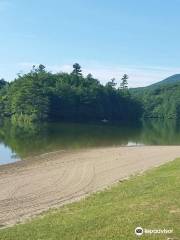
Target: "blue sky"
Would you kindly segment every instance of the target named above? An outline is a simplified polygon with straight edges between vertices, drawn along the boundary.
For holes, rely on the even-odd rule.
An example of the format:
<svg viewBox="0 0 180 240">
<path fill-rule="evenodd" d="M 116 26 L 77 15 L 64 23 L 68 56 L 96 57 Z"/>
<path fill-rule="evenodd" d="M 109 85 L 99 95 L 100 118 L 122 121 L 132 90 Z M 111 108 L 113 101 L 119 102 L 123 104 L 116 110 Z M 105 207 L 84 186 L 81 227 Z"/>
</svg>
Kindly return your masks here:
<svg viewBox="0 0 180 240">
<path fill-rule="evenodd" d="M 143 86 L 160 80 L 172 74 L 180 73 L 179 57 L 180 55 L 180 33 L 179 29 L 180 17 L 180 0 L 164 1 L 166 0 L 152 0 L 150 1 L 138 0 L 52 0 L 0 0 L 0 76 L 8 80 L 12 80 L 18 72 L 25 72 L 29 70 L 33 64 L 45 64 L 52 72 L 63 71 L 71 71 L 71 67 L 74 62 L 80 62 L 85 74 L 89 72 L 104 82 L 113 77 L 120 79 L 123 73 L 127 73 L 130 77 L 129 82 L 130 86 Z"/>
</svg>

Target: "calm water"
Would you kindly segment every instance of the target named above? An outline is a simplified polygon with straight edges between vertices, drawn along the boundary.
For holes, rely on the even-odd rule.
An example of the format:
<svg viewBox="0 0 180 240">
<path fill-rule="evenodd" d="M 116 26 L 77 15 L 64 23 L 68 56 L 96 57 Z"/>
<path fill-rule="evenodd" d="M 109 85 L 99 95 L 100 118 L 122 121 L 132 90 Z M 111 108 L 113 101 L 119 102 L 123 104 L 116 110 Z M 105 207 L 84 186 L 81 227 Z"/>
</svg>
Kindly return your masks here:
<svg viewBox="0 0 180 240">
<path fill-rule="evenodd" d="M 75 149 L 97 147 L 105 146 L 136 145 L 180 145 L 180 126 L 173 120 L 164 121 L 160 120 L 152 121 L 145 121 L 140 124 L 91 124 L 65 123 L 51 123 L 38 125 L 18 126 L 13 125 L 9 122 L 0 123 L 0 164 L 4 164 L 12 162 L 31 156 L 37 155 L 39 154 L 62 149 Z"/>
</svg>

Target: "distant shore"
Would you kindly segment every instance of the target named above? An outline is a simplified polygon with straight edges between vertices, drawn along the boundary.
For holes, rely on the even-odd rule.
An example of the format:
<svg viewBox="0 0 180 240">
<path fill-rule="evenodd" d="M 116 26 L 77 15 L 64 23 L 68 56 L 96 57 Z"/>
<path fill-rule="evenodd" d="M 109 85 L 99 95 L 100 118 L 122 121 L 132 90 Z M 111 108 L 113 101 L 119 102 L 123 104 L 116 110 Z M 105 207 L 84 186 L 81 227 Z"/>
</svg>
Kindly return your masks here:
<svg viewBox="0 0 180 240">
<path fill-rule="evenodd" d="M 11 225 L 38 214 L 42 213 L 50 208 L 59 206 L 79 199 L 93 192 L 100 190 L 117 182 L 127 178 L 132 175 L 141 173 L 146 170 L 175 159 L 180 156 L 180 146 L 135 146 L 133 147 L 115 147 L 99 148 L 77 151 L 59 151 L 38 156 L 28 160 L 21 161 L 8 165 L 0 166 L 0 226 Z"/>
</svg>

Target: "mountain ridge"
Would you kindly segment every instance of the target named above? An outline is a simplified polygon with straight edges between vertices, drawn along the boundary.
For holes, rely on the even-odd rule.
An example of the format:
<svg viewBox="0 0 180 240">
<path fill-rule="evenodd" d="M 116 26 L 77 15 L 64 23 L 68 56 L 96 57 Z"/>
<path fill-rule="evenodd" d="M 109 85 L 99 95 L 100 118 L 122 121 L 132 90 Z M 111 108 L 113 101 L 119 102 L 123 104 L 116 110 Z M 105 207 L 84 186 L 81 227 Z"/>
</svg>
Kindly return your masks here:
<svg viewBox="0 0 180 240">
<path fill-rule="evenodd" d="M 160 86 L 168 84 L 176 83 L 180 83 L 180 74 L 176 74 L 172 75 L 156 83 L 152 84 L 146 87 L 153 87 Z"/>
<path fill-rule="evenodd" d="M 135 99 L 142 103 L 144 111 L 144 114 L 143 114 L 145 118 L 157 118 L 170 119 L 168 118 L 176 119 L 180 119 L 180 74 L 175 74 L 161 81 L 151 85 L 145 87 L 130 89 L 130 92 Z"/>
<path fill-rule="evenodd" d="M 162 86 L 173 85 L 178 83 L 179 85 L 180 83 L 180 74 L 176 74 L 172 75 L 162 80 L 152 84 L 144 87 L 140 87 L 130 88 L 129 90 L 132 92 L 147 90 L 152 90 L 158 88 Z"/>
</svg>

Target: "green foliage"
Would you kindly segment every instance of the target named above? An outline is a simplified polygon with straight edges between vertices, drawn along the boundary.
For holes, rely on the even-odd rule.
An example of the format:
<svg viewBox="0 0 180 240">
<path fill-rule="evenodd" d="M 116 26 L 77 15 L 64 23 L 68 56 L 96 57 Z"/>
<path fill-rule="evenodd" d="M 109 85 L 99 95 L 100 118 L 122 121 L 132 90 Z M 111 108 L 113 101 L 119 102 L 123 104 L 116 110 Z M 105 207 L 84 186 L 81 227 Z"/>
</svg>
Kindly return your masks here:
<svg viewBox="0 0 180 240">
<path fill-rule="evenodd" d="M 90 74 L 86 77 L 83 77 L 81 67 L 78 63 L 73 65 L 73 71 L 71 74 L 63 73 L 54 74 L 47 72 L 44 65 L 40 65 L 37 69 L 34 65 L 32 69 L 28 74 L 21 75 L 7 86 L 2 88 L 5 90 L 0 91 L 0 115 L 3 116 L 11 117 L 15 122 L 20 121 L 28 122 L 42 120 L 77 120 L 86 121 L 107 119 L 108 120 L 132 120 L 140 118 L 142 111 L 141 104 L 129 95 L 125 95 L 117 89 L 116 90 L 114 80 L 105 86 L 101 85 L 99 81 Z"/>
<path fill-rule="evenodd" d="M 0 90 L 4 88 L 4 87 L 8 85 L 8 84 L 4 79 L 0 79 Z"/>
<path fill-rule="evenodd" d="M 116 80 L 117 79 L 113 78 L 108 82 L 107 82 L 106 86 L 112 88 L 113 88 L 118 84 L 115 82 Z"/>
<path fill-rule="evenodd" d="M 7 89 L 9 85 L 10 84 L 3 79 L 0 79 L 0 117 L 4 116 L 5 114 L 5 110 L 6 112 L 5 108 L 5 104 L 7 100 L 7 96 L 6 92 L 7 94 Z"/>
<path fill-rule="evenodd" d="M 128 81 L 127 83 L 128 78 L 129 78 L 127 74 L 124 74 L 121 80 L 120 89 L 123 89 L 124 90 L 128 88 Z"/>
<path fill-rule="evenodd" d="M 180 74 L 175 74 L 159 82 L 153 84 L 148 87 L 153 88 L 155 88 L 159 86 L 163 86 L 164 84 L 164 86 L 169 84 L 180 83 Z"/>
<path fill-rule="evenodd" d="M 44 77 L 42 72 L 31 72 L 31 73 L 21 76 L 12 83 L 11 83 L 9 88 L 7 92 L 7 99 L 6 108 L 12 118 L 18 120 L 18 119 L 27 121 L 28 117 L 30 121 L 45 119 L 47 118 L 48 109 L 49 101 L 47 96 L 42 86 Z"/>
<path fill-rule="evenodd" d="M 152 85 L 148 87 L 142 88 L 132 89 L 130 90 L 131 94 L 143 104 L 144 108 L 144 117 L 151 118 L 174 118 L 179 119 L 180 117 L 180 82 L 179 84 L 178 81 L 169 83 L 171 82 L 166 83 L 160 82 L 161 84 Z"/>
<path fill-rule="evenodd" d="M 82 72 L 81 67 L 78 63 L 74 63 L 76 64 L 73 64 L 73 69 L 72 74 L 73 74 L 77 76 L 82 76 Z"/>
</svg>

